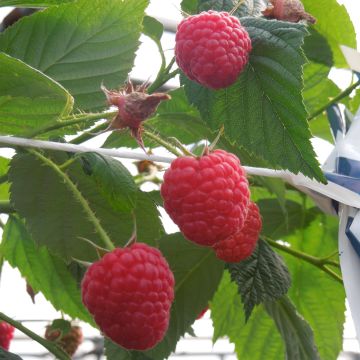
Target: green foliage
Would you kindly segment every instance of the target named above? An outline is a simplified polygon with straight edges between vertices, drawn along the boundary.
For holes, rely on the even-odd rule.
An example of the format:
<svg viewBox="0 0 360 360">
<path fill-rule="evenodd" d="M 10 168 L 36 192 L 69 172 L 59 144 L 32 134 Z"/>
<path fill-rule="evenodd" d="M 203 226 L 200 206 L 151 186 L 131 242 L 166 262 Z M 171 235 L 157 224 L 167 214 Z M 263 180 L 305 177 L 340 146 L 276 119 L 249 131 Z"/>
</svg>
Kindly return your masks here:
<svg viewBox="0 0 360 360">
<path fill-rule="evenodd" d="M 9 352 L 5 350 L 0 347 L 0 360 L 21 360 L 23 359 L 19 356 L 15 354 Z"/>
<path fill-rule="evenodd" d="M 166 235 L 160 239 L 160 249 L 167 260 L 175 277 L 175 300 L 171 309 L 170 325 L 164 339 L 155 347 L 145 353 L 147 359 L 157 360 L 166 359 L 175 348 L 177 342 L 185 333 L 201 311 L 208 304 L 216 290 L 221 279 L 223 271 L 223 262 L 217 259 L 212 249 L 196 245 L 186 240 L 180 233 L 170 235 Z M 109 355 L 115 356 L 110 358 L 135 360 L 144 359 L 136 352 L 131 352 L 131 357 L 129 352 L 119 347 L 114 350 L 114 344 L 109 343 L 108 346 Z"/>
<path fill-rule="evenodd" d="M 277 327 L 285 343 L 286 351 L 285 359 L 302 360 L 306 360 L 310 359 L 315 360 L 320 360 L 320 358 L 316 347 L 314 343 L 313 334 L 309 325 L 297 311 L 295 307 L 287 297 L 283 297 L 275 302 L 266 302 L 265 305 L 266 310 L 274 320 Z"/>
<path fill-rule="evenodd" d="M 315 339 L 320 355 L 322 359 L 333 360 L 337 359 L 338 355 L 342 348 L 342 336 L 344 320 L 345 304 L 345 295 L 343 286 L 331 278 L 326 274 L 310 264 L 293 257 L 287 254 L 283 254 L 290 271 L 292 280 L 292 285 L 289 292 L 289 296 L 298 310 L 310 324 L 313 330 Z M 320 214 L 307 228 L 304 224 L 304 217 L 299 217 L 300 227 L 298 231 L 284 239 L 295 249 L 312 255 L 316 257 L 325 257 L 337 252 L 338 223 L 338 219 Z"/>
<path fill-rule="evenodd" d="M 359 110 L 360 106 L 360 91 L 358 90 L 357 90 L 354 96 L 351 100 L 349 106 L 350 104 L 350 111 L 354 114 Z"/>
<path fill-rule="evenodd" d="M 48 327 L 52 330 L 60 330 L 61 334 L 61 335 L 65 335 L 71 331 L 71 322 L 68 321 L 63 319 L 54 319 L 50 326 Z"/>
<path fill-rule="evenodd" d="M 255 17 L 262 16 L 262 11 L 266 8 L 267 4 L 267 0 L 244 0 L 239 7 L 239 0 L 198 0 L 199 6 L 198 5 L 199 11 L 206 11 L 212 9 L 218 11 L 226 11 L 231 12 L 236 6 L 237 8 L 234 15 L 240 18 L 246 16 L 253 16 Z"/>
<path fill-rule="evenodd" d="M 104 108 L 106 104 L 105 97 L 100 88 L 101 82 L 109 88 L 116 88 L 125 81 L 132 67 L 142 27 L 142 21 L 145 7 L 149 4 L 147 0 L 130 1 L 114 0 L 80 0 L 74 3 L 64 4 L 41 11 L 23 19 L 0 35 L 0 50 L 23 61 L 46 74 L 63 85 L 74 96 L 76 109 L 91 110 Z"/>
<path fill-rule="evenodd" d="M 9 186 L 8 182 L 4 181 L 3 183 L 0 183 L 0 200 L 8 200 L 9 198 Z M 6 176 L 7 171 L 8 169 L 9 161 L 7 158 L 1 157 L 0 158 L 0 180 L 2 176 Z"/>
<path fill-rule="evenodd" d="M 253 49 L 250 56 L 249 64 L 236 83 L 228 88 L 220 91 L 212 91 L 181 77 L 189 100 L 198 107 L 203 118 L 212 129 L 217 129 L 224 123 L 225 133 L 231 140 L 244 147 L 250 152 L 261 156 L 274 166 L 279 166 L 297 173 L 301 172 L 309 177 L 324 180 L 323 175 L 314 157 L 314 153 L 309 139 L 311 135 L 306 122 L 306 112 L 299 89 L 302 89 L 302 66 L 305 61 L 301 48 L 306 31 L 303 25 L 284 22 L 250 18 L 243 18 L 242 23 L 247 29 L 252 40 Z"/>
<path fill-rule="evenodd" d="M 75 1 L 73 0 L 0 0 L 0 7 L 5 6 L 27 7 L 34 7 L 32 8 L 41 7 L 39 8 L 44 7 L 56 5 L 60 5 L 64 3 L 71 2 Z"/>
<path fill-rule="evenodd" d="M 316 24 L 312 26 L 319 34 L 325 37 L 332 51 L 334 64 L 337 67 L 348 67 L 340 49 L 340 45 L 346 45 L 353 48 L 356 48 L 356 37 L 354 27 L 344 5 L 340 5 L 336 0 L 319 0 L 315 1 L 311 0 L 301 0 L 305 7 L 306 11 L 313 15 L 317 20 Z"/>
<path fill-rule="evenodd" d="M 156 43 L 160 42 L 160 40 L 163 34 L 164 28 L 164 26 L 159 21 L 154 18 L 149 16 L 145 16 L 143 20 L 143 30 L 142 32 L 156 42 Z"/>
<path fill-rule="evenodd" d="M 228 264 L 228 269 L 231 275 L 231 279 L 238 285 L 238 290 L 241 295 L 244 306 L 245 320 L 248 320 L 255 306 L 268 301 L 274 301 L 286 294 L 290 286 L 290 276 L 288 270 L 281 257 L 270 248 L 265 241 L 259 239 L 256 249 L 250 257 L 236 264 Z"/>
<path fill-rule="evenodd" d="M 73 104 L 73 98 L 63 87 L 39 71 L 18 60 L 0 52 L 0 133 L 4 134 L 19 135 L 24 134 L 28 131 L 56 121 L 59 117 L 67 115 L 71 112 Z"/>
<path fill-rule="evenodd" d="M 310 34 L 304 40 L 303 49 L 307 58 L 311 61 L 330 67 L 333 65 L 333 55 L 332 50 L 329 45 L 326 38 L 322 35 L 315 29 L 312 27 L 308 29 Z M 306 80 L 305 83 L 306 86 Z"/>
<path fill-rule="evenodd" d="M 43 246 L 37 247 L 30 236 L 21 220 L 14 216 L 11 216 L 6 225 L 2 241 L 0 248 L 0 252 L 11 266 L 18 268 L 21 274 L 32 287 L 36 291 L 41 291 L 47 300 L 49 300 L 56 310 L 60 310 L 72 317 L 80 319 L 93 325 L 93 321 L 90 315 L 84 307 L 81 300 L 80 292 L 74 279 L 63 261 L 59 258 L 50 254 L 47 248 Z"/>
<path fill-rule="evenodd" d="M 81 155 L 84 171 L 92 178 L 101 192 L 115 210 L 124 211 L 131 211 L 135 206 L 136 202 L 137 188 L 132 176 L 125 166 L 119 161 L 111 157 L 102 155 L 95 153 L 85 153 Z"/>
<path fill-rule="evenodd" d="M 94 232 L 94 226 L 85 213 L 82 205 L 57 173 L 32 155 L 26 154 L 19 154 L 12 159 L 9 174 L 11 185 L 11 201 L 20 215 L 25 218 L 26 224 L 35 242 L 41 245 L 45 245 L 52 251 L 68 261 L 73 258 L 89 261 L 97 258 L 95 250 L 84 238 L 90 240 L 96 244 L 104 246 L 98 234 Z M 76 183 L 79 190 L 115 244 L 122 245 L 128 241 L 134 229 L 134 220 L 132 214 L 117 210 L 104 199 L 101 191 L 93 180 L 83 172 L 80 166 L 74 163 L 68 171 L 71 180 Z M 138 191 L 134 215 L 137 220 L 137 237 L 139 241 L 154 245 L 162 232 L 162 227 L 156 207 L 147 195 Z M 67 160 L 66 155 L 55 153 L 50 156 L 59 165 Z"/>
</svg>

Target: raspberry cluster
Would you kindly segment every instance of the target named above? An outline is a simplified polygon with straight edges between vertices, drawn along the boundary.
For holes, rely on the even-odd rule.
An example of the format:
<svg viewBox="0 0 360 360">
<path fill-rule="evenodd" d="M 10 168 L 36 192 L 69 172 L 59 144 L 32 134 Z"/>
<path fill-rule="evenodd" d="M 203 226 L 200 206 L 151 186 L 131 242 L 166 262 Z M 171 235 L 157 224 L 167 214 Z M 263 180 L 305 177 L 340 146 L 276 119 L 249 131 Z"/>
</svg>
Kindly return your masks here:
<svg viewBox="0 0 360 360">
<path fill-rule="evenodd" d="M 11 340 L 13 339 L 14 334 L 14 330 L 15 330 L 13 326 L 5 322 L 0 322 L 0 347 L 4 349 L 5 350 L 9 350 Z"/>
<path fill-rule="evenodd" d="M 210 10 L 210 11 L 187 17 L 179 24 L 176 35 L 175 55 L 177 64 L 184 73 L 191 79 L 211 89 L 218 89 L 227 87 L 234 83 L 248 62 L 250 52 L 252 47 L 250 38 L 247 32 L 238 19 L 226 12 L 218 12 Z"/>
<path fill-rule="evenodd" d="M 113 341 L 127 349 L 144 350 L 151 348 L 161 341 L 167 330 L 169 322 L 170 310 L 174 296 L 174 277 L 167 262 L 159 250 L 142 243 L 137 243 L 125 248 L 118 248 L 107 254 L 89 267 L 82 281 L 82 298 L 83 302 L 93 316 L 103 333 Z"/>
<path fill-rule="evenodd" d="M 200 245 L 213 247 L 218 257 L 226 262 L 238 262 L 249 256 L 254 249 L 261 229 L 261 218 L 257 205 L 249 201 L 250 193 L 245 171 L 238 158 L 234 155 L 222 150 L 217 150 L 197 158 L 189 156 L 179 157 L 172 162 L 170 167 L 165 173 L 161 191 L 164 202 L 164 207 L 171 218 L 178 226 L 187 239 Z"/>
</svg>

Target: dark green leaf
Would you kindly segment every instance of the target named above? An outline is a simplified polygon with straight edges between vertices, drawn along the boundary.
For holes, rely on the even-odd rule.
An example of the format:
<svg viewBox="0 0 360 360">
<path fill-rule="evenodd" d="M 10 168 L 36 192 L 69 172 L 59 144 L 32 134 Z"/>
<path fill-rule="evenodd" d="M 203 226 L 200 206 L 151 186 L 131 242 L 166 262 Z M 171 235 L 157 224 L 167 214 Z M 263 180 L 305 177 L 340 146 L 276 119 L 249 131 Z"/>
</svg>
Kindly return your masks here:
<svg viewBox="0 0 360 360">
<path fill-rule="evenodd" d="M 22 360 L 22 358 L 15 354 L 11 353 L 7 351 L 6 351 L 0 347 L 0 360 Z"/>
<path fill-rule="evenodd" d="M 61 335 L 65 335 L 71 331 L 71 328 L 72 326 L 70 321 L 63 319 L 56 319 L 52 321 L 51 325 L 49 325 L 49 329 L 54 330 L 59 330 L 61 333 Z"/>
<path fill-rule="evenodd" d="M 299 228 L 308 226 L 313 221 L 317 215 L 321 213 L 318 208 L 313 208 L 306 210 L 304 210 L 301 204 L 291 200 L 286 200 L 285 205 L 285 214 L 284 210 L 275 199 L 262 199 L 257 201 L 257 205 L 259 206 L 263 221 L 262 234 L 274 239 L 279 239 L 294 232 Z"/>
<path fill-rule="evenodd" d="M 131 211 L 135 206 L 136 202 L 137 188 L 132 176 L 125 166 L 119 161 L 108 156 L 106 156 L 96 153 L 83 153 L 81 156 L 85 172 L 93 179 L 101 192 L 115 210 L 124 211 Z"/>
<path fill-rule="evenodd" d="M 283 255 L 289 268 L 292 278 L 292 285 L 289 291 L 289 296 L 295 305 L 297 309 L 305 318 L 308 321 L 314 332 L 315 341 L 322 359 L 331 360 L 336 360 L 342 348 L 342 337 L 344 321 L 345 303 L 344 287 L 314 266 L 290 255 L 283 253 Z M 338 227 L 338 218 L 327 216 L 321 214 L 308 226 L 301 226 L 303 220 L 299 217 L 300 228 L 296 233 L 284 239 L 296 250 L 318 257 L 324 257 L 337 251 Z"/>
<path fill-rule="evenodd" d="M 21 20 L 0 35 L 0 50 L 13 56 L 40 70 L 63 85 L 74 96 L 76 109 L 89 110 L 104 108 L 106 104 L 106 99 L 100 88 L 101 82 L 109 88 L 117 88 L 125 81 L 132 67 L 136 51 L 138 47 L 144 13 L 148 0 L 127 1 L 119 0 L 80 0 L 73 3 L 52 7 Z"/>
<path fill-rule="evenodd" d="M 181 7 L 182 11 L 183 11 L 188 14 L 193 14 L 197 13 L 198 4 L 198 0 L 182 0 L 181 3 Z"/>
<path fill-rule="evenodd" d="M 240 1 L 236 0 L 199 0 L 199 11 L 206 11 L 212 9 L 218 11 L 224 11 L 231 12 L 237 6 L 236 12 L 235 10 L 234 15 L 238 17 L 251 16 L 257 17 L 262 15 L 262 11 L 266 8 L 267 4 L 266 0 L 243 0 L 240 6 L 238 6 Z"/>
<path fill-rule="evenodd" d="M 93 247 L 81 238 L 86 238 L 99 245 L 104 246 L 80 203 L 75 199 L 73 194 L 65 184 L 60 176 L 51 168 L 45 165 L 32 155 L 16 155 L 12 160 L 9 175 L 11 183 L 11 200 L 20 215 L 25 218 L 27 226 L 35 242 L 41 245 L 45 245 L 53 252 L 68 260 L 73 257 L 79 259 L 89 261 L 96 259 L 97 257 Z M 117 245 L 123 245 L 130 239 L 134 226 L 134 220 L 132 214 L 118 211 L 109 205 L 94 182 L 83 171 L 79 165 L 73 164 L 68 171 L 70 178 L 74 182 L 112 240 Z M 163 231 L 158 212 L 154 203 L 146 194 L 139 191 L 137 195 L 137 201 L 135 211 L 135 217 L 137 221 L 137 235 L 138 241 L 145 242 L 156 247 L 157 241 Z M 54 153 L 50 155 L 54 161 L 60 164 L 66 161 L 68 157 L 63 153 Z"/>
<path fill-rule="evenodd" d="M 166 359 L 175 348 L 179 338 L 185 334 L 189 327 L 195 320 L 202 309 L 207 306 L 218 286 L 223 272 L 223 263 L 216 258 L 214 252 L 208 248 L 198 246 L 186 240 L 180 233 L 167 235 L 160 239 L 160 249 L 167 260 L 175 277 L 175 299 L 172 305 L 169 328 L 163 340 L 151 350 L 145 352 L 145 355 L 154 360 Z M 138 352 L 132 352 L 130 357 L 129 352 L 119 347 L 115 351 L 114 346 L 110 346 L 112 356 L 111 359 L 142 360 Z"/>
<path fill-rule="evenodd" d="M 348 66 L 340 50 L 340 45 L 346 45 L 352 48 L 356 48 L 356 37 L 354 27 L 344 5 L 340 5 L 336 0 L 302 0 L 306 10 L 318 20 L 313 27 L 319 34 L 325 37 L 332 50 L 333 54 L 334 65 L 337 67 L 348 67 Z"/>
<path fill-rule="evenodd" d="M 32 8 L 41 7 L 45 7 L 55 5 L 60 5 L 67 2 L 72 2 L 75 0 L 0 0 L 0 7 L 5 6 L 27 7 L 34 7 Z"/>
<path fill-rule="evenodd" d="M 3 53 L 0 53 L 0 133 L 5 134 L 18 135 L 43 125 L 55 122 L 61 116 L 68 115 L 72 109 L 73 103 L 73 98 L 62 86 L 40 72 L 21 61 L 11 57 Z"/>
<path fill-rule="evenodd" d="M 90 315 L 82 304 L 80 292 L 74 279 L 68 270 L 65 263 L 59 258 L 50 254 L 44 246 L 37 247 L 31 238 L 22 221 L 16 217 L 10 216 L 5 228 L 1 245 L 0 250 L 11 266 L 18 268 L 22 275 L 32 287 L 36 291 L 41 291 L 47 300 L 51 302 L 55 309 L 60 310 L 64 312 L 73 318 L 78 318 L 89 323 L 94 324 Z"/>
<path fill-rule="evenodd" d="M 265 303 L 265 307 L 270 316 L 273 318 L 280 333 L 285 343 L 286 351 L 286 359 L 297 360 L 320 360 L 320 358 L 315 344 L 312 330 L 308 323 L 304 319 L 297 311 L 295 307 L 287 297 L 284 297 L 275 302 L 269 302 Z"/>
<path fill-rule="evenodd" d="M 311 27 L 309 30 L 310 35 L 305 38 L 303 47 L 306 57 L 310 60 L 324 65 L 330 67 L 333 65 L 333 54 L 331 49 L 328 43 L 326 38 L 322 35 L 315 29 Z M 306 80 L 305 83 L 306 86 Z"/>
<path fill-rule="evenodd" d="M 291 282 L 288 270 L 282 258 L 269 247 L 263 240 L 259 240 L 256 249 L 250 257 L 236 264 L 228 264 L 228 269 L 231 275 L 231 279 L 238 285 L 238 290 L 241 295 L 244 306 L 245 316 L 246 321 L 248 320 L 254 307 L 264 302 L 277 300 L 287 293 Z"/>
<path fill-rule="evenodd" d="M 264 158 L 272 165 L 291 170 L 295 173 L 301 172 L 310 177 L 323 181 L 324 177 L 320 169 L 310 142 L 311 135 L 306 120 L 306 112 L 301 95 L 302 81 L 302 66 L 305 61 L 301 48 L 306 31 L 303 25 L 277 21 L 271 21 L 258 18 L 243 18 L 242 23 L 247 29 L 252 40 L 253 49 L 251 53 L 249 64 L 235 84 L 226 89 L 214 91 L 205 88 L 183 77 L 182 78 L 189 101 L 198 107 L 203 118 L 212 129 L 217 129 L 224 123 L 225 133 L 229 138 L 253 153 Z"/>
<path fill-rule="evenodd" d="M 143 19 L 143 33 L 158 43 L 160 40 L 163 34 L 164 28 L 163 24 L 154 18 L 146 15 Z"/>
<path fill-rule="evenodd" d="M 214 341 L 223 336 L 228 336 L 230 341 L 235 344 L 235 348 L 238 359 L 245 360 L 276 360 L 283 359 L 284 347 L 280 336 L 273 321 L 264 310 L 262 306 L 255 308 L 251 317 L 247 323 L 245 323 L 243 308 L 236 284 L 231 282 L 229 274 L 226 271 L 223 278 L 211 304 L 211 315 L 214 326 Z"/>
<path fill-rule="evenodd" d="M 107 358 L 107 359 L 116 360 L 154 360 L 146 355 L 145 353 L 138 351 L 130 351 L 123 348 L 106 338 L 105 341 L 105 354 Z"/>
</svg>

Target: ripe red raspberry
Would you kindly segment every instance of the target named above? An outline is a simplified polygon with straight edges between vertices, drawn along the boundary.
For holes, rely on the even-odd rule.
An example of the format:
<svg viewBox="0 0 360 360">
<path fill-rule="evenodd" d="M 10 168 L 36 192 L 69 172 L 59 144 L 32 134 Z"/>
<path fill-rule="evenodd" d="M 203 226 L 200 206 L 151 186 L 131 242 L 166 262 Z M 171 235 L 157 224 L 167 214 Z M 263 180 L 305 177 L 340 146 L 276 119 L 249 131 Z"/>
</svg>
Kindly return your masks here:
<svg viewBox="0 0 360 360">
<path fill-rule="evenodd" d="M 0 347 L 4 349 L 5 350 L 9 350 L 10 343 L 13 338 L 14 334 L 14 330 L 15 330 L 13 326 L 5 322 L 0 322 Z"/>
<path fill-rule="evenodd" d="M 201 245 L 210 246 L 232 234 L 244 225 L 249 199 L 249 188 L 245 172 L 240 163 L 239 159 L 234 155 L 222 150 L 217 150 L 209 154 L 196 158 L 188 156 L 180 157 L 173 161 L 170 168 L 165 172 L 164 181 L 161 187 L 161 194 L 163 198 L 165 210 L 187 238 L 192 241 Z"/>
<path fill-rule="evenodd" d="M 216 243 L 213 247 L 216 252 L 217 257 L 227 262 L 238 262 L 250 256 L 255 248 L 261 230 L 262 224 L 261 217 L 257 205 L 250 201 L 245 224 L 241 229 L 227 238 Z"/>
<path fill-rule="evenodd" d="M 176 35 L 175 55 L 177 64 L 184 73 L 192 80 L 194 80 L 208 88 L 218 89 L 227 87 L 234 83 L 248 62 L 249 56 L 251 49 L 251 41 L 247 32 L 238 19 L 226 12 L 217 12 L 212 10 L 188 17 L 179 24 Z"/>
<path fill-rule="evenodd" d="M 113 341 L 127 349 L 144 350 L 151 348 L 161 341 L 168 328 L 171 305 L 174 297 L 174 278 L 167 262 L 159 250 L 142 243 L 136 243 L 126 248 L 118 248 L 107 254 L 100 260 L 92 264 L 88 269 L 82 282 L 82 296 L 83 302 L 93 316 L 103 333 Z"/>
<path fill-rule="evenodd" d="M 59 346 L 68 354 L 71 356 L 75 354 L 76 351 L 82 342 L 83 340 L 83 334 L 80 326 L 71 326 L 71 330 L 67 333 L 61 336 L 61 331 L 52 329 L 51 326 L 47 326 L 45 333 L 45 338 L 50 341 L 56 341 Z"/>
</svg>

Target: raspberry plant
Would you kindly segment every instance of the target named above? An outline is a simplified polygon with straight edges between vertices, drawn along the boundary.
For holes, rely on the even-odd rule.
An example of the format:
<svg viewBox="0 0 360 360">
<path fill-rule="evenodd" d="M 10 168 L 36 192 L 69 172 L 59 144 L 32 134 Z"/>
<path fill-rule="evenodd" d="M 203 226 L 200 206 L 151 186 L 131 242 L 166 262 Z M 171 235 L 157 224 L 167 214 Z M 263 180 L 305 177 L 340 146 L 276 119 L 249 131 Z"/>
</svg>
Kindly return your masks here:
<svg viewBox="0 0 360 360">
<path fill-rule="evenodd" d="M 229 263 L 219 260 L 211 247 L 198 245 L 187 240 L 182 233 L 165 234 L 158 210 L 163 204 L 159 190 L 145 192 L 141 186 L 144 182 L 163 183 L 158 164 L 146 163 L 135 177 L 117 160 L 96 150 L 74 153 L 70 145 L 79 145 L 105 131 L 108 135 L 101 149 L 144 147 L 148 151 L 161 145 L 177 157 L 187 155 L 192 162 L 201 161 L 214 146 L 239 158 L 242 165 L 289 170 L 325 182 L 310 141 L 312 134 L 331 141 L 325 110 L 337 101 L 343 103 L 351 115 L 359 105 L 359 92 L 351 99 L 349 94 L 360 85 L 358 80 L 342 93 L 328 77 L 331 67 L 346 68 L 346 63 L 339 49 L 341 43 L 355 48 L 355 32 L 346 10 L 334 0 L 321 1 L 303 0 L 306 14 L 317 19 L 315 24 L 283 21 L 276 18 L 282 10 L 270 11 L 266 0 L 250 0 L 239 2 L 232 0 L 182 0 L 181 5 L 185 17 L 210 11 L 232 13 L 251 40 L 251 50 L 247 63 L 225 87 L 215 76 L 224 76 L 223 72 L 214 72 L 210 83 L 200 81 L 176 68 L 174 59 L 166 63 L 161 41 L 164 26 L 155 19 L 144 14 L 149 0 L 26 0 L 0 0 L 0 6 L 28 6 L 45 8 L 21 20 L 0 34 L 0 135 L 52 141 L 50 149 L 45 150 L 43 142 L 36 148 L 12 144 L 16 153 L 11 160 L 0 157 L 0 213 L 8 214 L 0 247 L 0 257 L 19 270 L 35 293 L 40 292 L 67 317 L 105 328 L 96 318 L 112 318 L 111 311 L 117 312 L 117 306 L 101 309 L 97 300 L 95 322 L 81 300 L 81 285 L 87 267 L 117 247 L 125 247 L 129 240 L 159 249 L 175 277 L 174 297 L 167 328 L 152 348 L 145 351 L 127 350 L 106 337 L 105 352 L 108 359 L 166 359 L 175 350 L 177 342 L 189 329 L 203 309 L 209 305 L 214 326 L 214 341 L 226 335 L 234 345 L 240 359 L 280 359 L 282 353 L 288 359 L 336 359 L 342 347 L 345 298 L 337 255 L 337 219 L 322 213 L 309 197 L 278 179 L 248 175 L 252 202 L 257 203 L 262 219 L 262 229 L 254 252 L 241 261 Z M 148 86 L 135 86 L 126 80 L 133 66 L 141 33 L 156 42 L 162 61 L 155 80 Z M 56 342 L 47 340 L 13 319 L 2 308 L 0 318 L 40 343 L 59 359 L 70 359 Z M 145 305 L 124 304 L 133 310 L 126 313 L 129 328 L 136 333 L 137 316 L 152 316 L 150 305 Z M 217 54 L 236 54 L 232 43 L 211 42 Z M 181 87 L 164 92 L 160 87 L 179 74 Z M 216 182 L 205 176 L 200 179 L 214 189 L 227 181 Z M 181 183 L 174 182 L 171 193 L 181 193 Z M 210 150 L 204 148 L 204 141 L 216 139 Z M 0 355 L 9 359 L 18 357 L 0 349 Z M 206 213 L 208 205 L 204 202 L 195 205 Z M 146 275 L 145 267 L 140 267 L 139 280 Z M 177 57 L 181 59 L 183 48 L 177 46 Z M 229 66 L 231 62 L 220 60 L 217 64 Z M 287 21 L 293 18 L 286 7 Z M 107 284 L 97 280 L 98 289 Z M 0 146 L 6 146 L 2 136 Z M 205 23 L 205 30 L 212 27 Z"/>
</svg>

